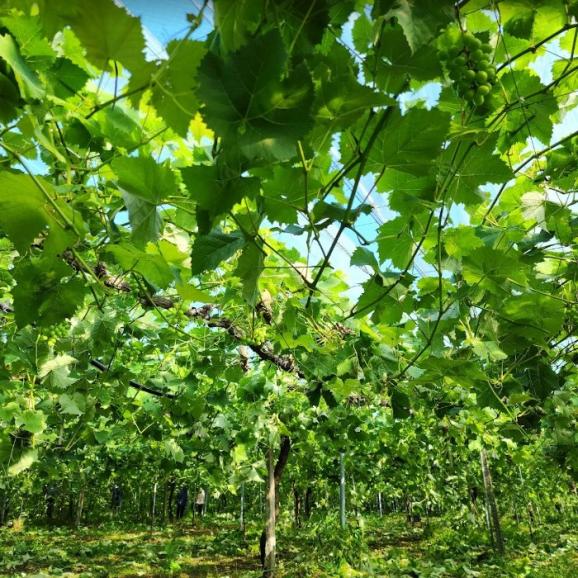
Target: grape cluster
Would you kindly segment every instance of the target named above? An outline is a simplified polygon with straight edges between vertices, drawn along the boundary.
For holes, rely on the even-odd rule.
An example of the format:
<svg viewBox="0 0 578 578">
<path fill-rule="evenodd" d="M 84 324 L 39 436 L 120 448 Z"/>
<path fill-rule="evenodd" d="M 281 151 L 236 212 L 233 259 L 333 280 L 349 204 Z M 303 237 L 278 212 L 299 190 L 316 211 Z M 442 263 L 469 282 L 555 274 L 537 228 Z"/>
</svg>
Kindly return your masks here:
<svg viewBox="0 0 578 578">
<path fill-rule="evenodd" d="M 63 339 L 67 337 L 69 333 L 69 328 L 67 324 L 61 323 L 63 324 L 53 325 L 43 330 L 38 339 L 42 342 L 47 342 L 49 347 L 54 347 L 59 339 Z"/>
<path fill-rule="evenodd" d="M 496 70 L 490 61 L 489 55 L 492 50 L 491 46 L 482 42 L 479 38 L 470 33 L 465 32 L 460 37 L 458 41 L 448 50 L 440 53 L 440 58 L 445 62 L 450 78 L 454 81 L 456 89 L 461 96 L 476 106 L 483 106 L 496 78 Z"/>
</svg>

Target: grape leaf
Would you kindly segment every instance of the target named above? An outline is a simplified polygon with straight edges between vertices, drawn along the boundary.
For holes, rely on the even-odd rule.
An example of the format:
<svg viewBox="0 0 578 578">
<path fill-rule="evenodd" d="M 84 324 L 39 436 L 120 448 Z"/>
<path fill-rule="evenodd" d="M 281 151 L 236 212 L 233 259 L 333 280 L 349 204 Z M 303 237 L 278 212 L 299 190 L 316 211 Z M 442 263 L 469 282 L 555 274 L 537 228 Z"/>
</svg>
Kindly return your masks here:
<svg viewBox="0 0 578 578">
<path fill-rule="evenodd" d="M 374 17 L 382 16 L 386 19 L 396 18 L 403 30 L 409 45 L 414 52 L 423 45 L 429 42 L 440 29 L 449 24 L 454 15 L 454 0 L 421 0 L 417 1 L 407 0 L 376 0 L 373 10 Z"/>
<path fill-rule="evenodd" d="M 214 6 L 215 20 L 222 48 L 226 52 L 238 50 L 256 30 L 261 18 L 264 0 L 214 0 L 213 4 Z"/>
<path fill-rule="evenodd" d="M 82 279 L 75 277 L 68 277 L 74 272 L 68 266 L 61 262 L 46 258 L 25 260 L 19 262 L 14 271 L 14 275 L 17 285 L 12 291 L 14 300 L 15 318 L 18 326 L 22 327 L 31 323 L 37 323 L 41 326 L 52 325 L 72 316 L 84 299 L 86 288 Z"/>
<path fill-rule="evenodd" d="M 39 410 L 27 409 L 18 416 L 16 418 L 16 425 L 31 433 L 36 434 L 41 433 L 46 427 L 46 417 L 43 412 Z"/>
<path fill-rule="evenodd" d="M 410 110 L 403 116 L 398 108 L 391 114 L 369 155 L 368 167 L 375 172 L 380 172 L 383 168 L 392 169 L 418 176 L 428 175 L 435 160 L 442 150 L 442 146 L 448 135 L 450 118 L 450 114 L 437 110 L 429 111 L 415 108 Z"/>
<path fill-rule="evenodd" d="M 215 269 L 222 261 L 229 258 L 245 245 L 245 237 L 239 232 L 227 234 L 216 231 L 205 235 L 201 235 L 197 236 L 192 247 L 191 261 L 191 273 L 195 275 L 211 269 Z"/>
<path fill-rule="evenodd" d="M 11 67 L 23 97 L 29 99 L 42 99 L 45 94 L 45 89 L 36 75 L 28 66 L 22 57 L 12 36 L 8 34 L 2 34 L 0 37 L 0 58 L 4 59 Z"/>
<path fill-rule="evenodd" d="M 108 246 L 107 251 L 112 254 L 124 271 L 129 271 L 133 270 L 142 274 L 151 284 L 161 288 L 165 288 L 174 280 L 174 276 L 169 265 L 161 255 L 157 254 L 152 254 L 141 250 L 127 243 L 119 245 Z"/>
<path fill-rule="evenodd" d="M 92 0 L 77 0 L 75 7 L 77 11 L 68 18 L 73 29 L 85 49 L 88 60 L 101 69 L 106 69 L 109 60 L 116 60 L 133 72 L 146 65 L 144 57 L 145 42 L 140 19 L 131 15 L 112 0 L 100 0 L 96 3 Z"/>
<path fill-rule="evenodd" d="M 284 76 L 287 62 L 287 54 L 278 31 L 274 30 L 265 35 L 258 36 L 238 51 L 226 57 L 211 52 L 206 55 L 200 67 L 198 93 L 204 104 L 202 113 L 207 125 L 224 138 L 237 144 L 247 156 L 284 159 L 293 157 L 296 153 L 296 141 L 304 136 L 311 125 L 310 108 L 313 96 L 311 80 L 306 68 L 300 65 Z"/>
<path fill-rule="evenodd" d="M 121 157 L 114 160 L 111 165 L 118 178 L 119 186 L 124 190 L 123 197 L 129 213 L 133 239 L 141 248 L 149 241 L 153 241 L 157 239 L 162 229 L 163 222 L 158 212 L 157 207 L 165 197 L 175 193 L 177 187 L 174 173 L 167 166 L 157 164 L 152 157 Z"/>
<path fill-rule="evenodd" d="M 235 275 L 239 276 L 243 283 L 243 289 L 242 294 L 246 301 L 251 305 L 255 305 L 259 297 L 259 293 L 257 285 L 258 280 L 263 270 L 263 264 L 265 255 L 262 247 L 256 241 L 246 244 L 239 258 L 237 267 L 235 271 Z"/>
<path fill-rule="evenodd" d="M 162 73 L 152 87 L 151 103 L 166 122 L 176 133 L 182 136 L 186 136 L 189 125 L 195 114 L 199 105 L 196 93 L 197 85 L 197 70 L 206 51 L 205 43 L 189 40 L 183 42 L 179 40 L 175 40 L 166 45 L 169 58 L 168 64 L 162 68 Z"/>
<path fill-rule="evenodd" d="M 503 183 L 513 176 L 512 170 L 498 155 L 494 154 L 496 143 L 497 136 L 487 138 L 483 144 L 479 145 L 473 142 L 468 145 L 462 141 L 449 146 L 443 155 L 441 172 L 443 176 L 449 175 L 450 179 L 448 187 L 448 193 L 454 201 L 469 204 L 479 203 L 484 199 L 478 187 L 486 183 Z"/>
</svg>

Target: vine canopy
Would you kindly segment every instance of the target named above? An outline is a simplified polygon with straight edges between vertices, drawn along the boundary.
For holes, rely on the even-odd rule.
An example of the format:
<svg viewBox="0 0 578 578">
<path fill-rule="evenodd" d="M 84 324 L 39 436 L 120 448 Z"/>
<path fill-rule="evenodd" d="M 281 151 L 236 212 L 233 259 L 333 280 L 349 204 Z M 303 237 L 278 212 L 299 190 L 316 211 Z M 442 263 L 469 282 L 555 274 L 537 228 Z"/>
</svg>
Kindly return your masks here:
<svg viewBox="0 0 578 578">
<path fill-rule="evenodd" d="M 126 398 L 126 389 L 92 388 L 100 380 L 153 384 L 153 391 L 177 395 L 177 400 L 149 398 L 142 411 L 160 416 L 159 403 L 177 404 L 176 419 L 197 419 L 225 403 L 213 384 L 241 383 L 241 399 L 252 402 L 271 392 L 269 373 L 279 371 L 315 405 L 334 407 L 356 400 L 386 400 L 397 417 L 409 415 L 415 400 L 428 395 L 440 417 L 470 397 L 509 416 L 512 433 L 535 427 L 544 416 L 563 459 L 575 464 L 576 241 L 578 222 L 574 208 L 578 168 L 577 66 L 578 2 L 574 0 L 506 1 L 311 0 L 213 0 L 187 16 L 186 31 L 155 54 L 145 36 L 140 19 L 112 0 L 0 1 L 0 268 L 2 400 L 13 402 L 3 419 L 38 436 L 45 432 L 48 409 L 26 402 L 28 389 L 62 414 L 94 425 L 115 395 Z"/>
</svg>

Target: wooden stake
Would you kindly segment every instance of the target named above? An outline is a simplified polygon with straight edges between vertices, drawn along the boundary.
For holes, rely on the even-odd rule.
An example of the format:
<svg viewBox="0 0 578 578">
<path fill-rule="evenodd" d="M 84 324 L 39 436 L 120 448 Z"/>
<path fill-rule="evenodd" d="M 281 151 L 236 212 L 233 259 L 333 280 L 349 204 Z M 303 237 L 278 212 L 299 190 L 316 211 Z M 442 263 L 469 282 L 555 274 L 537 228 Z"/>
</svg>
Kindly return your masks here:
<svg viewBox="0 0 578 578">
<path fill-rule="evenodd" d="M 346 497 L 345 493 L 346 489 L 345 474 L 345 467 L 344 460 L 345 456 L 344 452 L 340 452 L 340 525 L 343 530 L 346 526 Z"/>
<path fill-rule="evenodd" d="M 273 453 L 272 447 L 269 447 L 267 452 L 268 472 L 266 506 L 266 540 L 265 545 L 264 578 L 269 578 L 273 576 L 275 572 L 276 552 L 276 506 L 275 469 Z"/>
</svg>

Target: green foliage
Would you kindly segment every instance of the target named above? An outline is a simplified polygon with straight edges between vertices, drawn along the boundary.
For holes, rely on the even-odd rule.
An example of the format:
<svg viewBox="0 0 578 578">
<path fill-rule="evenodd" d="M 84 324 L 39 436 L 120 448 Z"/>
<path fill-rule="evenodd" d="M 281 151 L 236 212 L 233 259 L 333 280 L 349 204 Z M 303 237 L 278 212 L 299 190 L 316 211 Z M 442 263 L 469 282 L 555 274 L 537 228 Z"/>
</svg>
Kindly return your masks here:
<svg viewBox="0 0 578 578">
<path fill-rule="evenodd" d="M 491 453 L 500 477 L 513 463 L 528 474 L 545 456 L 559 467 L 560 481 L 576 475 L 576 335 L 575 191 L 578 174 L 576 126 L 576 3 L 545 0 L 536 3 L 379 0 L 363 5 L 352 0 L 214 1 L 213 30 L 200 40 L 199 27 L 208 24 L 206 10 L 189 15 L 186 34 L 166 44 L 167 58 L 147 62 L 141 21 L 114 1 L 5 1 L 0 3 L 0 446 L 4 478 L 80 474 L 80 461 L 90 462 L 84 475 L 104 470 L 103 461 L 136 469 L 153 456 L 156 470 L 186 469 L 194 461 L 204 482 L 224 493 L 266 480 L 262 450 L 288 436 L 299 458 L 286 467 L 298 472 L 294 487 L 332 467 L 337 451 L 358 452 L 353 467 L 360 488 L 372 481 L 401 500 L 400 487 L 418 496 L 422 509 L 451 503 L 457 513 L 480 448 Z M 347 574 L 362 543 L 360 528 L 335 540 L 344 561 L 330 570 Z M 163 568 L 176 573 L 179 563 L 170 544 Z M 317 530 L 328 539 L 336 534 L 332 520 Z M 403 572 L 392 563 L 383 572 Z"/>
<path fill-rule="evenodd" d="M 309 111 L 312 101 L 312 87 L 308 72 L 303 65 L 297 67 L 283 79 L 288 56 L 279 33 L 274 31 L 262 36 L 228 57 L 222 57 L 209 52 L 201 64 L 199 72 L 199 95 L 205 103 L 203 114 L 209 126 L 225 139 L 225 143 L 231 142 L 249 157 L 277 158 L 281 160 L 295 156 L 295 142 L 304 136 L 311 125 Z M 253 65 L 258 61 L 258 69 Z"/>
</svg>

